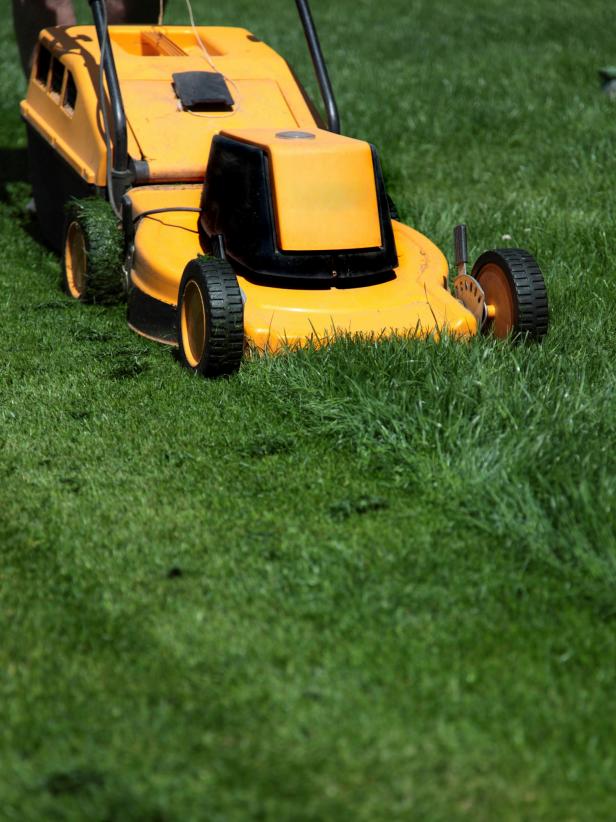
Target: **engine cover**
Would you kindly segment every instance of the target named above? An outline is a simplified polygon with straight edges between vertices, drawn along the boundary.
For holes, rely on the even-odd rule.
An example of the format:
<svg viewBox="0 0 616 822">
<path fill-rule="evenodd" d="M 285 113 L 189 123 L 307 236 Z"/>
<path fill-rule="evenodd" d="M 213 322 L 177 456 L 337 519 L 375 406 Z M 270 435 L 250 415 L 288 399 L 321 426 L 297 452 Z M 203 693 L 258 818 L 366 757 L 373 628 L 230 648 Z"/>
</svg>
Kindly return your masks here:
<svg viewBox="0 0 616 822">
<path fill-rule="evenodd" d="M 327 281 L 352 278 L 370 278 L 388 276 L 398 264 L 388 204 L 379 161 L 374 146 L 319 129 L 308 131 L 258 130 L 223 132 L 214 138 L 207 167 L 201 206 L 200 228 L 207 237 L 222 236 L 227 257 L 243 274 L 282 280 L 296 279 Z"/>
</svg>

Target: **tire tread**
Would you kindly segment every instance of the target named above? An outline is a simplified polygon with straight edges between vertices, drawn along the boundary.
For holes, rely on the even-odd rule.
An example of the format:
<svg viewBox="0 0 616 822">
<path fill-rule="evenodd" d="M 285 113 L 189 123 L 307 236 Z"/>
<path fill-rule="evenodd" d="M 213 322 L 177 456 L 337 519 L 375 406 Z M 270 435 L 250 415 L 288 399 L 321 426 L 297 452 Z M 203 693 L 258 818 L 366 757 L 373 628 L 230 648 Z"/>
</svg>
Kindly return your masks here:
<svg viewBox="0 0 616 822">
<path fill-rule="evenodd" d="M 232 374 L 239 369 L 244 349 L 243 301 L 237 278 L 230 265 L 225 261 L 216 258 L 198 257 L 186 265 L 180 286 L 178 309 L 179 314 L 186 283 L 192 279 L 200 286 L 204 298 L 207 325 L 205 350 L 201 361 L 196 368 L 191 368 L 186 359 L 183 349 L 181 331 L 179 335 L 180 356 L 184 365 L 206 377 L 215 377 Z"/>
<path fill-rule="evenodd" d="M 473 267 L 472 276 L 478 279 L 482 267 L 489 263 L 494 263 L 504 270 L 510 283 L 517 311 L 517 318 L 512 333 L 514 337 L 523 337 L 540 342 L 547 332 L 549 323 L 548 297 L 543 275 L 535 258 L 526 249 L 514 248 L 501 248 L 486 252 L 480 256 Z"/>
<path fill-rule="evenodd" d="M 65 209 L 65 236 L 71 222 L 78 222 L 85 237 L 87 259 L 86 286 L 82 301 L 107 305 L 117 304 L 125 299 L 125 293 L 122 269 L 124 245 L 119 223 L 109 203 L 101 198 L 93 197 L 79 200 L 70 200 Z M 64 290 L 70 293 L 67 283 L 65 261 L 63 256 L 62 265 L 62 278 Z"/>
</svg>

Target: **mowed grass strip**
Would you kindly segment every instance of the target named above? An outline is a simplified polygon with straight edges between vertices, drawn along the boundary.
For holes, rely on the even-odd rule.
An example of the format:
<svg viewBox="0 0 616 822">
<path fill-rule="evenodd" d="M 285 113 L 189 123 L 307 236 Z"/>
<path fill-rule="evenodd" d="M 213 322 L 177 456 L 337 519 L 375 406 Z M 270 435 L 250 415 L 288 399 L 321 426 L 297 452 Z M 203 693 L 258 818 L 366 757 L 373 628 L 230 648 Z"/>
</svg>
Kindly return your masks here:
<svg viewBox="0 0 616 822">
<path fill-rule="evenodd" d="M 616 108 L 599 93 L 594 68 L 615 61 L 609 4 L 449 3 L 326 4 L 313 2 L 347 133 L 371 139 L 380 149 L 392 194 L 403 217 L 448 250 L 453 223 L 468 222 L 473 253 L 502 244 L 529 246 L 545 270 L 552 306 L 551 331 L 542 346 L 514 346 L 480 338 L 472 343 L 338 340 L 328 347 L 248 360 L 234 379 L 206 382 L 182 372 L 169 351 L 130 334 L 123 310 L 72 304 L 59 290 L 59 260 L 43 247 L 24 207 L 30 195 L 17 104 L 23 89 L 8 21 L 0 27 L 4 55 L 0 75 L 0 299 L 3 333 L 0 379 L 0 814 L 7 819 L 504 819 L 609 819 L 613 817 L 615 645 L 615 385 L 616 325 L 613 160 Z M 194 2 L 199 21 L 245 25 L 279 49 L 305 73 L 309 70 L 292 4 L 279 2 L 264 8 L 241 1 L 228 10 Z M 185 22 L 181 3 L 170 8 L 169 21 Z"/>
</svg>

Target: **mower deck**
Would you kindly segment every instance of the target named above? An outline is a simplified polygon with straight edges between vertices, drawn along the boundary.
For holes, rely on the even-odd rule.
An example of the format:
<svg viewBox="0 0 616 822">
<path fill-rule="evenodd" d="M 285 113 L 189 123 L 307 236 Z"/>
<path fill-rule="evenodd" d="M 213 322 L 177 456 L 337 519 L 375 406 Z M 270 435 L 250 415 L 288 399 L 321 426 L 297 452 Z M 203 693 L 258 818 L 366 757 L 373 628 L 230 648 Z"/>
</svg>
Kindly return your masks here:
<svg viewBox="0 0 616 822">
<path fill-rule="evenodd" d="M 425 336 L 446 331 L 457 336 L 470 336 L 477 333 L 477 323 L 472 314 L 445 289 L 448 267 L 446 259 L 435 245 L 417 231 L 394 220 L 393 227 L 399 263 L 391 279 L 377 284 L 318 288 L 290 288 L 257 284 L 242 276 L 237 278 L 245 298 L 244 325 L 246 341 L 261 350 L 275 351 L 285 344 L 296 345 L 330 338 L 337 332 L 378 336 L 401 335 Z M 177 344 L 177 295 L 182 272 L 189 260 L 203 253 L 199 239 L 196 213 L 181 211 L 155 214 L 138 219 L 140 213 L 154 208 L 199 207 L 202 186 L 147 186 L 129 191 L 134 219 L 137 223 L 129 300 L 129 325 L 138 333 L 168 344 Z"/>
</svg>

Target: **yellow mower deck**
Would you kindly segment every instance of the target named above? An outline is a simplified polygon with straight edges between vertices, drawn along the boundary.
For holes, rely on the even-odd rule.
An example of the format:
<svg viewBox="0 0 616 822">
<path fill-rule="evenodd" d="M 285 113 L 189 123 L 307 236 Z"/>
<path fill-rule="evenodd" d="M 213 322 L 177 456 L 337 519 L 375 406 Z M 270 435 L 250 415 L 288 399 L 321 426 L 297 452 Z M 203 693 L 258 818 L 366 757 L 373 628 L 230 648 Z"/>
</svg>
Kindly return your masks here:
<svg viewBox="0 0 616 822">
<path fill-rule="evenodd" d="M 475 318 L 444 288 L 448 271 L 447 261 L 438 248 L 420 233 L 394 220 L 393 226 L 399 261 L 394 277 L 389 281 L 364 287 L 293 289 L 256 285 L 240 275 L 238 279 L 246 300 L 244 311 L 244 326 L 247 339 L 260 349 L 274 351 L 284 344 L 296 344 L 326 339 L 334 332 L 341 332 L 389 336 L 393 334 L 424 336 L 446 330 L 454 335 L 469 336 L 478 333 Z M 202 252 L 197 231 L 197 214 L 179 211 L 148 216 L 139 221 L 135 239 L 135 253 L 131 276 L 134 286 L 149 297 L 173 309 L 176 307 L 179 282 L 186 263 Z M 129 193 L 135 218 L 143 211 L 170 206 L 198 206 L 201 194 L 201 186 L 170 189 L 166 187 L 139 187 Z M 156 332 L 144 333 L 166 343 L 171 340 L 156 336 Z"/>
</svg>

